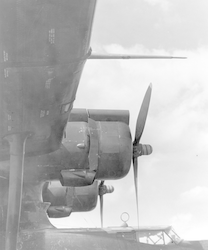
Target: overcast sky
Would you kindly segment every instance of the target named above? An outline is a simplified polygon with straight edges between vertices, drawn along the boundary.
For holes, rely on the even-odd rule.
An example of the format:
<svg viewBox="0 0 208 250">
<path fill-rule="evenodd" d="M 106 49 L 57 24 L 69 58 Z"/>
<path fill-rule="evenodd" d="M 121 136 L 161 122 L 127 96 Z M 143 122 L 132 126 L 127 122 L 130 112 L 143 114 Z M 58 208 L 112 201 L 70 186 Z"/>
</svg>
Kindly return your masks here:
<svg viewBox="0 0 208 250">
<path fill-rule="evenodd" d="M 93 33 L 91 44 L 93 51 L 107 53 L 151 54 L 187 56 L 188 60 L 102 60 L 93 60 L 87 62 L 83 73 L 74 107 L 105 109 L 128 109 L 130 113 L 130 125 L 133 138 L 137 117 L 144 94 L 149 84 L 153 85 L 152 99 L 144 133 L 141 142 L 152 144 L 154 151 L 152 155 L 139 158 L 139 220 L 141 226 L 172 225 L 181 237 L 187 239 L 208 239 L 208 107 L 208 14 L 208 0 L 200 0 L 99 0 L 95 17 Z M 127 211 L 130 215 L 129 226 L 137 226 L 135 197 L 132 168 L 130 172 L 123 180 L 105 183 L 115 186 L 114 194 L 104 196 L 104 227 L 121 225 L 120 214 Z M 70 218 L 56 221 L 56 224 L 75 227 L 100 227 L 99 204 L 93 212 L 72 214 Z"/>
</svg>

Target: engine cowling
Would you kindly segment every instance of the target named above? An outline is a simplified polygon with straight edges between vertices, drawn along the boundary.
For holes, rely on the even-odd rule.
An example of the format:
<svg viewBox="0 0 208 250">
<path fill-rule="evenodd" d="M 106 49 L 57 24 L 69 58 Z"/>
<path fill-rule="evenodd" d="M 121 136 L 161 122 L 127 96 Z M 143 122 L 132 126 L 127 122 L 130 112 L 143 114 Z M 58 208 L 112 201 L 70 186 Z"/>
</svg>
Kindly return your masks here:
<svg viewBox="0 0 208 250">
<path fill-rule="evenodd" d="M 102 111 L 92 112 L 91 116 L 89 110 L 86 114 L 79 111 L 77 115 L 72 112 L 72 117 L 68 122 L 63 140 L 63 144 L 69 155 L 68 159 L 69 161 L 70 169 L 65 169 L 61 171 L 61 176 L 60 180 L 63 186 L 80 186 L 91 185 L 95 179 L 102 180 L 115 180 L 124 177 L 129 171 L 131 163 L 132 149 L 132 143 L 130 131 L 128 124 L 128 112 L 124 111 Z"/>
<path fill-rule="evenodd" d="M 51 181 L 53 182 L 48 182 L 44 184 L 43 188 L 42 193 L 43 202 L 49 202 L 50 204 L 49 208 L 47 209 L 47 213 L 50 218 L 58 218 L 65 217 L 69 216 L 72 212 L 84 212 L 93 210 L 97 204 L 97 199 L 99 192 L 98 180 L 93 183 L 93 184 L 86 187 L 63 187 L 59 181 Z"/>
</svg>

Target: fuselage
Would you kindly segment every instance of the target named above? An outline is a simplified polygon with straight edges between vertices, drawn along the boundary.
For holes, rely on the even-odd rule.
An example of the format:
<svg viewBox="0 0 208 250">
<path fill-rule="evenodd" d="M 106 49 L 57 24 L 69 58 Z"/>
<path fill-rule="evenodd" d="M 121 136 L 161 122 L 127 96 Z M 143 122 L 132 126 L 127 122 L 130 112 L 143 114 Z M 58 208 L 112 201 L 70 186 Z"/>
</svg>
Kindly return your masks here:
<svg viewBox="0 0 208 250">
<path fill-rule="evenodd" d="M 182 241 L 177 244 L 172 243 L 167 245 L 155 245 L 138 242 L 134 237 L 127 236 L 127 238 L 121 233 L 110 233 L 102 229 L 41 229 L 39 230 L 22 230 L 20 234 L 19 240 L 17 245 L 18 249 L 27 250 L 49 250 L 54 249 L 58 250 L 67 249 L 71 249 L 82 250 L 83 248 L 87 250 L 110 250 L 108 249 L 115 250 L 177 250 L 208 250 L 208 241 Z"/>
</svg>

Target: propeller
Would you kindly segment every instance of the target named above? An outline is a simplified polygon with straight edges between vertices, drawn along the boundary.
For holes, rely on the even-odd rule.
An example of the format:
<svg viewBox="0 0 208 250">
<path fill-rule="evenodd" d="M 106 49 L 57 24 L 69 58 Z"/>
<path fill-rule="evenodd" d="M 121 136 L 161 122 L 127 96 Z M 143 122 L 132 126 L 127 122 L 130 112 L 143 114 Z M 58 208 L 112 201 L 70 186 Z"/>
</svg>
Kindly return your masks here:
<svg viewBox="0 0 208 250">
<path fill-rule="evenodd" d="M 108 186 L 104 185 L 104 181 L 101 181 L 100 186 L 99 184 L 99 189 L 100 205 L 100 212 L 101 224 L 101 228 L 103 228 L 103 195 L 107 193 L 112 193 L 114 191 L 114 187 L 112 186 Z"/>
<path fill-rule="evenodd" d="M 133 161 L 134 177 L 135 191 L 136 195 L 137 211 L 137 217 L 139 221 L 138 197 L 138 157 L 143 155 L 147 155 L 151 154 L 153 150 L 151 146 L 150 145 L 140 144 L 140 140 L 142 136 L 148 112 L 150 101 L 152 89 L 152 84 L 150 84 L 147 90 L 142 103 L 139 114 L 137 120 L 136 127 L 135 138 L 133 144 Z"/>
<path fill-rule="evenodd" d="M 137 120 L 136 127 L 135 138 L 133 144 L 133 154 L 132 158 L 133 158 L 134 179 L 136 197 L 137 209 L 137 218 L 139 218 L 138 201 L 138 157 L 143 155 L 147 155 L 151 154 L 153 150 L 151 146 L 149 145 L 144 144 L 140 144 L 140 140 L 142 136 L 148 112 L 150 101 L 152 89 L 152 85 L 150 84 L 147 90 L 143 100 Z M 101 226 L 103 229 L 103 195 L 107 193 L 111 193 L 115 190 L 113 186 L 108 186 L 104 185 L 104 181 L 101 181 L 99 188 L 100 208 Z"/>
</svg>

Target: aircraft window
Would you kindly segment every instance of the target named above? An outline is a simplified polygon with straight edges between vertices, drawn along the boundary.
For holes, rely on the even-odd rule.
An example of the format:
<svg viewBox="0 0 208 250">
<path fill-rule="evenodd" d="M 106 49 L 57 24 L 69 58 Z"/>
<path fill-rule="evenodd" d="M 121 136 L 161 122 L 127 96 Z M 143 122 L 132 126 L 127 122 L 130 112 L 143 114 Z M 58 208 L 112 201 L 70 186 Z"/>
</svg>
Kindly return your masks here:
<svg viewBox="0 0 208 250">
<path fill-rule="evenodd" d="M 151 239 L 154 243 L 154 245 L 158 245 L 159 243 L 159 245 L 164 244 L 164 237 L 163 232 L 160 232 L 156 234 L 151 236 L 150 239 L 151 237 Z"/>
<path fill-rule="evenodd" d="M 139 236 L 139 232 L 137 236 L 139 242 L 140 242 L 153 245 L 167 245 L 173 243 L 175 243 L 171 237 L 163 231 L 158 231 L 160 232 L 154 233 L 155 234 L 149 233 L 147 231 L 146 235 L 142 234 L 142 236 Z"/>
<path fill-rule="evenodd" d="M 181 240 L 181 238 L 177 235 L 173 229 L 171 229 L 168 234 L 168 235 L 172 240 L 172 242 L 176 243 L 176 244 L 180 242 Z"/>
<path fill-rule="evenodd" d="M 154 243 L 151 239 L 150 237 L 144 236 L 142 237 L 138 237 L 138 240 L 136 241 L 143 243 L 150 244 L 154 244 Z"/>
<path fill-rule="evenodd" d="M 164 233 L 164 239 L 165 245 L 170 244 L 175 242 L 173 240 L 168 234 Z"/>
</svg>

